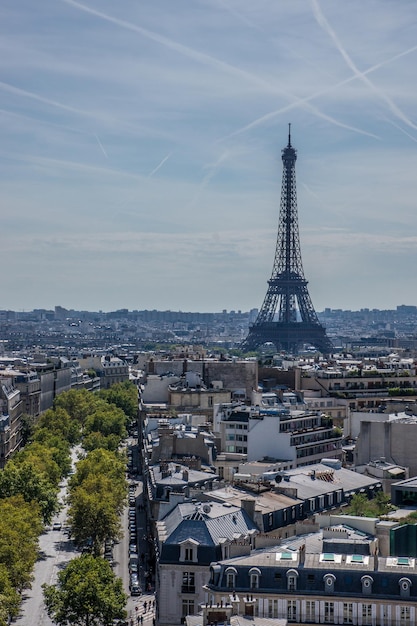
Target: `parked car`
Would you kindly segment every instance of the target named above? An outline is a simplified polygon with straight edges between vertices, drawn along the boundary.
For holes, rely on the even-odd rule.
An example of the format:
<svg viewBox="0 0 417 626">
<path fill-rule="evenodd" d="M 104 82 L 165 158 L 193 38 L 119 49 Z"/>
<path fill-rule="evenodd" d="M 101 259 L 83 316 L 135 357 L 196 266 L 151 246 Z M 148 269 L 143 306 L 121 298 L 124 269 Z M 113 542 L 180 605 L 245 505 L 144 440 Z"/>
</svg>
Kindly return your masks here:
<svg viewBox="0 0 417 626">
<path fill-rule="evenodd" d="M 137 547 L 136 543 L 130 543 L 129 548 L 129 554 L 137 554 Z"/>
<path fill-rule="evenodd" d="M 133 584 L 130 591 L 132 596 L 137 596 L 141 595 L 142 591 L 140 586 L 139 583 Z"/>
<path fill-rule="evenodd" d="M 54 522 L 52 526 L 52 530 L 56 531 L 60 531 L 62 528 L 62 523 L 60 522 Z"/>
</svg>

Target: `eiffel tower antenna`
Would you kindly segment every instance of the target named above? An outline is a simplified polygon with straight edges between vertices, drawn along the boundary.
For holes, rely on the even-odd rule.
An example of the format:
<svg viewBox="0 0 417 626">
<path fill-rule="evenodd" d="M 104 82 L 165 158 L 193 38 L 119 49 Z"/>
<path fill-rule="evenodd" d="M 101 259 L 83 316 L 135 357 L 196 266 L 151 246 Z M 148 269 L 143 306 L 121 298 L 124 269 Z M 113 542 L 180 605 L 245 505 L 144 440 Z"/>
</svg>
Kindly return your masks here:
<svg viewBox="0 0 417 626">
<path fill-rule="evenodd" d="M 250 327 L 248 336 L 241 346 L 245 350 L 254 350 L 263 344 L 269 342 L 274 344 L 277 350 L 296 352 L 305 344 L 311 344 L 324 353 L 330 353 L 333 347 L 317 317 L 307 287 L 302 264 L 299 235 L 295 169 L 297 153 L 291 144 L 291 124 L 289 124 L 288 135 L 288 144 L 282 151 L 283 170 L 278 232 L 273 269 L 264 301 L 254 324 Z"/>
</svg>

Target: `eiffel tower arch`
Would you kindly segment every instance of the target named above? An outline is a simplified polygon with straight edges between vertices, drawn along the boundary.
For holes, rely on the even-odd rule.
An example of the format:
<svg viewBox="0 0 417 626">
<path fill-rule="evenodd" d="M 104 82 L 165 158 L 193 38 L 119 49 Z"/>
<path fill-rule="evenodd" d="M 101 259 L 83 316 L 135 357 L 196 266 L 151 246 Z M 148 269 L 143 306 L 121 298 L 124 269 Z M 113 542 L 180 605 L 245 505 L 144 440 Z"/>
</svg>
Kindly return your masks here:
<svg viewBox="0 0 417 626">
<path fill-rule="evenodd" d="M 297 154 L 291 143 L 291 125 L 289 125 L 288 144 L 282 151 L 283 171 L 277 242 L 272 272 L 265 298 L 254 324 L 250 326 L 248 336 L 241 346 L 245 351 L 254 350 L 268 342 L 273 343 L 277 350 L 296 352 L 306 343 L 312 344 L 323 353 L 331 353 L 333 346 L 326 334 L 325 329 L 320 323 L 312 303 L 307 287 L 308 283 L 305 278 L 302 263 L 299 235 L 295 169 Z"/>
</svg>

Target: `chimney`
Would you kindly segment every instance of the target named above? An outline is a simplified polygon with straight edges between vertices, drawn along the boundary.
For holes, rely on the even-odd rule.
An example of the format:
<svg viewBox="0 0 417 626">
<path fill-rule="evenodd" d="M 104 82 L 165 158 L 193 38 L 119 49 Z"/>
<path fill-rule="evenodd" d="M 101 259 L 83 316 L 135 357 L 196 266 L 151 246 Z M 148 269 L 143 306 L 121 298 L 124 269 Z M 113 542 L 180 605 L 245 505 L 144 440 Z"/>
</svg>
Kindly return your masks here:
<svg viewBox="0 0 417 626">
<path fill-rule="evenodd" d="M 248 514 L 252 521 L 254 521 L 255 511 L 255 500 L 253 499 L 246 498 L 241 500 L 241 508 Z"/>
</svg>

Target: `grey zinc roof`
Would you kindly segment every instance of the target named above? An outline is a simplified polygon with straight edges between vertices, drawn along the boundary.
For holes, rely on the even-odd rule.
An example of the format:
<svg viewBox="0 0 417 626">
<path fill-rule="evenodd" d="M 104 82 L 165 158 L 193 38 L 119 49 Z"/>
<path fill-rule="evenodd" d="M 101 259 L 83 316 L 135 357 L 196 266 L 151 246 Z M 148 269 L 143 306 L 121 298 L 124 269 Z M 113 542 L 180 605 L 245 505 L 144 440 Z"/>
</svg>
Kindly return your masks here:
<svg viewBox="0 0 417 626">
<path fill-rule="evenodd" d="M 283 480 L 279 486 L 297 488 L 297 497 L 303 500 L 341 489 L 346 493 L 352 491 L 380 484 L 381 480 L 343 468 L 338 469 L 330 468 L 326 465 L 320 463 L 286 471 L 285 473 L 289 480 Z M 318 478 L 312 479 L 312 472 L 315 471 L 317 476 L 320 472 L 333 474 L 333 481 L 328 481 Z"/>
<path fill-rule="evenodd" d="M 177 544 L 189 538 L 193 538 L 203 545 L 218 545 L 221 538 L 237 538 L 243 535 L 247 535 L 250 530 L 257 530 L 256 525 L 240 507 L 228 506 L 214 502 L 198 503 L 187 502 L 180 504 L 163 519 L 166 535 L 166 544 Z"/>
</svg>

